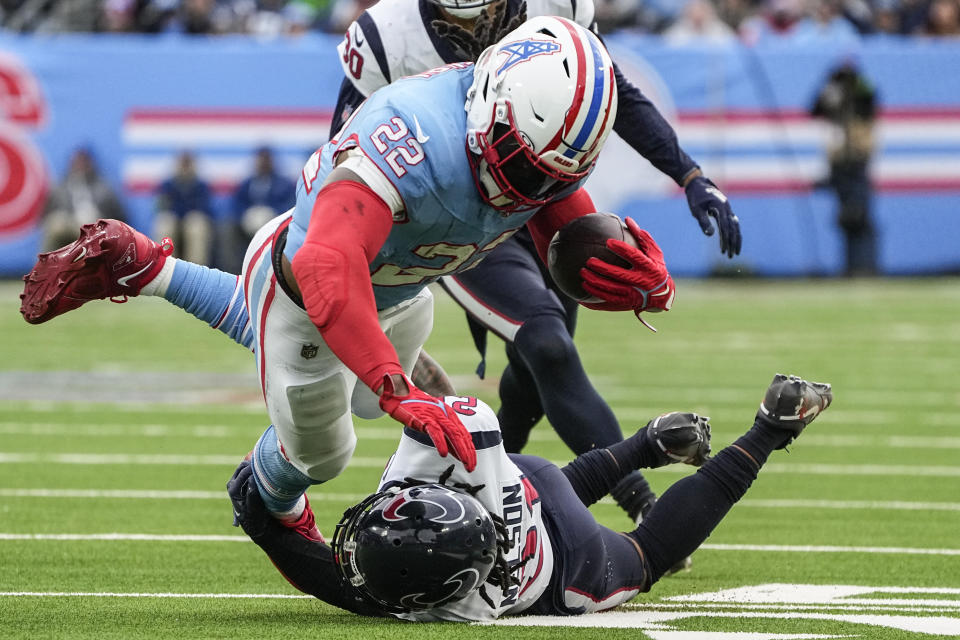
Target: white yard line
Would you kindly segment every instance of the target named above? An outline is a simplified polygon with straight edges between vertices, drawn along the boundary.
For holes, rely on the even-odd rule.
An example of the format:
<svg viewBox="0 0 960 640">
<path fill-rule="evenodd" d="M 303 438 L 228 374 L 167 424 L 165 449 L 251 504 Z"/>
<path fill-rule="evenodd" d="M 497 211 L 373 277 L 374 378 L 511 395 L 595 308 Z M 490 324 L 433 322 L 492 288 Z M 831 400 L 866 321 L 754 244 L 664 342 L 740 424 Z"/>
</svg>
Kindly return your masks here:
<svg viewBox="0 0 960 640">
<path fill-rule="evenodd" d="M 45 464 L 110 465 L 165 465 L 188 466 L 235 466 L 241 457 L 237 455 L 141 454 L 114 453 L 110 454 L 70 453 L 0 452 L 0 464 Z M 797 463 L 768 463 L 763 470 L 764 474 L 868 476 L 951 477 L 960 477 L 960 466 L 914 465 L 860 465 Z M 367 457 L 354 457 L 349 464 L 353 467 L 382 469 L 385 461 L 381 458 Z M 684 465 L 672 465 L 651 471 L 657 473 L 689 474 L 692 470 Z M 559 466 L 567 463 L 563 461 L 556 461 Z"/>
<path fill-rule="evenodd" d="M 846 605 L 825 603 L 821 604 L 806 604 L 792 603 L 788 604 L 756 603 L 707 603 L 698 601 L 693 604 L 648 603 L 637 600 L 623 604 L 623 608 L 647 610 L 675 610 L 684 611 L 693 608 L 742 610 L 771 611 L 787 610 L 792 611 L 847 611 L 860 612 L 865 609 L 872 609 L 879 612 L 950 613 L 956 614 L 959 610 L 957 606 L 938 607 L 922 605 L 918 606 L 895 604 L 889 604 L 882 600 L 873 599 L 866 604 L 856 604 Z"/>
<path fill-rule="evenodd" d="M 96 592 L 25 592 L 10 591 L 8 592 L 0 592 L 0 597 L 100 597 L 133 598 L 162 598 L 213 599 L 314 599 L 313 596 L 292 594 L 244 594 L 222 593 L 150 593 Z"/>
<path fill-rule="evenodd" d="M 921 548 L 857 546 L 809 545 L 765 545 L 743 544 L 721 544 L 705 543 L 699 548 L 716 551 L 749 551 L 772 552 L 805 553 L 849 553 L 882 554 L 929 555 L 960 556 L 960 549 L 943 549 Z"/>
<path fill-rule="evenodd" d="M 43 488 L 29 489 L 22 489 L 0 488 L 0 497 L 33 498 L 99 499 L 136 499 L 187 500 L 211 500 L 224 501 L 227 496 L 226 491 L 174 490 L 121 490 L 65 489 L 47 489 Z M 365 498 L 369 494 L 362 494 L 332 493 L 320 491 L 311 491 L 309 495 L 311 501 L 357 502 Z"/>
<path fill-rule="evenodd" d="M 100 490 L 94 489 L 0 488 L 0 497 L 15 498 L 96 499 L 127 499 L 192 500 L 225 500 L 226 491 L 172 490 L 132 490 L 118 489 Z M 747 499 L 737 502 L 738 507 L 790 509 L 826 509 L 847 510 L 851 509 L 960 512 L 960 502 L 867 501 L 806 499 Z M 335 493 L 314 490 L 309 493 L 312 501 L 325 501 L 350 503 L 362 500 L 368 494 L 354 493 Z M 611 498 L 604 498 L 601 504 L 615 505 Z"/>
<path fill-rule="evenodd" d="M 750 551 L 804 553 L 851 553 L 874 554 L 926 555 L 960 556 L 960 549 L 945 549 L 894 547 L 787 545 L 715 544 L 707 544 L 701 545 L 700 549 L 715 551 Z M 105 533 L 95 534 L 28 534 L 0 533 L 0 541 L 123 541 L 200 542 L 248 542 L 248 538 L 238 535 L 188 535 L 166 534 Z"/>
<path fill-rule="evenodd" d="M 0 434 L 12 435 L 90 437 L 183 437 L 207 439 L 239 438 L 256 435 L 250 428 L 222 423 L 199 424 L 187 426 L 176 426 L 168 424 L 119 424 L 47 422 L 0 422 Z M 830 435 L 814 433 L 804 433 L 802 447 L 826 447 L 837 448 L 876 447 L 880 448 L 941 450 L 946 449 L 960 449 L 960 437 L 920 436 L 901 434 L 879 435 Z M 386 426 L 382 427 L 357 427 L 355 431 L 360 440 L 399 441 L 401 434 L 399 427 Z M 545 442 L 559 440 L 550 428 L 534 430 L 531 434 L 531 441 Z M 956 414 L 918 414 L 918 419 L 939 422 L 949 416 L 956 421 Z M 714 440 L 733 440 L 739 433 L 714 431 Z M 837 419 L 838 413 L 832 413 L 828 415 L 836 423 L 858 423 L 853 414 L 848 418 Z"/>
<path fill-rule="evenodd" d="M 238 535 L 195 535 L 173 534 L 144 534 L 122 533 L 82 534 L 22 534 L 0 533 L 0 541 L 121 541 L 180 542 L 250 542 L 249 537 Z"/>
</svg>

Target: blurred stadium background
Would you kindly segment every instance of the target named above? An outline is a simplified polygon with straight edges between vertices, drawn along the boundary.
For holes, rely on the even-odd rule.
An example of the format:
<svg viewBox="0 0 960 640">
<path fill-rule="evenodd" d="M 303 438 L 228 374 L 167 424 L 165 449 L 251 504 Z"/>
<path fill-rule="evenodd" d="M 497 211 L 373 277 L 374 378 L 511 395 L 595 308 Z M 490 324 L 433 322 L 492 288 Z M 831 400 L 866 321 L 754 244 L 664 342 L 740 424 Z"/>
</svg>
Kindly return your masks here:
<svg viewBox="0 0 960 640">
<path fill-rule="evenodd" d="M 693 572 L 662 582 L 641 603 L 645 610 L 670 611 L 690 605 L 669 598 L 762 583 L 855 584 L 887 588 L 872 600 L 844 603 L 811 591 L 804 606 L 769 600 L 706 603 L 716 617 L 685 622 L 690 639 L 721 638 L 702 629 L 803 635 L 843 633 L 884 640 L 918 637 L 909 628 L 960 638 L 959 466 L 957 369 L 960 304 L 960 264 L 960 0 L 597 0 L 600 24 L 614 58 L 675 125 L 682 145 L 730 197 L 744 231 L 743 253 L 729 262 L 690 217 L 681 192 L 618 141 L 607 149 L 589 186 L 600 208 L 635 218 L 657 238 L 678 281 L 678 306 L 658 320 L 655 338 L 626 314 L 583 313 L 578 340 L 588 370 L 629 431 L 660 411 L 687 407 L 713 416 L 718 446 L 730 443 L 753 413 L 772 372 L 783 369 L 835 383 L 838 404 L 771 470 L 699 553 Z M 249 355 L 163 302 L 99 303 L 43 327 L 28 327 L 17 314 L 19 282 L 44 242 L 44 226 L 77 149 L 88 151 L 120 214 L 142 231 L 153 232 L 161 183 L 172 175 L 179 155 L 189 151 L 212 196 L 213 263 L 236 269 L 241 214 L 234 190 L 252 172 L 257 149 L 271 148 L 278 172 L 295 180 L 304 161 L 325 139 L 342 74 L 335 50 L 343 29 L 367 4 L 351 0 L 0 0 L 0 279 L 0 402 L 0 637 L 289 637 L 313 623 L 312 635 L 440 639 L 449 632 L 358 621 L 314 602 L 260 599 L 226 601 L 21 597 L 26 593 L 219 593 L 294 594 L 252 545 L 233 545 L 222 483 L 264 425 Z M 844 138 L 842 127 L 811 112 L 831 74 L 843 67 L 855 69 L 876 91 L 876 114 L 868 131 L 870 213 L 878 278 L 850 278 L 828 156 Z M 392 421 L 361 424 L 359 462 L 334 482 L 312 490 L 319 520 L 329 524 L 374 481 L 395 440 Z M 459 309 L 439 293 L 437 325 L 427 346 L 454 376 L 460 389 L 496 404 L 496 380 L 479 381 L 472 375 L 477 359 Z M 570 456 L 548 427 L 540 426 L 530 450 L 558 461 Z M 912 620 L 866 628 L 840 618 L 851 611 Z M 612 504 L 595 510 L 607 525 L 625 526 Z M 639 637 L 629 630 L 579 633 L 581 638 Z M 651 474 L 659 491 L 677 476 L 674 470 Z M 502 349 L 493 344 L 489 373 L 503 366 Z M 541 631 L 516 629 L 515 638 L 542 637 Z M 650 629 L 649 638 L 681 638 Z"/>
<path fill-rule="evenodd" d="M 834 69 L 849 64 L 875 87 L 877 105 L 870 170 L 878 272 L 885 274 L 932 274 L 960 269 L 960 45 L 960 0 L 719 0 L 598 0 L 598 14 L 615 60 L 672 121 L 685 148 L 732 199 L 745 231 L 744 252 L 732 265 L 721 258 L 713 240 L 701 239 L 676 187 L 618 140 L 605 153 L 590 187 L 599 207 L 637 218 L 661 242 L 673 273 L 684 277 L 723 272 L 786 276 L 842 274 L 846 269 L 844 237 L 837 223 L 836 196 L 825 185 L 830 172 L 826 151 L 842 136 L 835 123 L 809 115 L 819 93 Z M 235 228 L 240 216 L 231 198 L 238 183 L 253 172 L 255 149 L 271 147 L 278 171 L 294 180 L 305 158 L 325 140 L 342 75 L 335 47 L 345 26 L 364 6 L 363 1 L 205 0 L 2 0 L 0 8 L 0 152 L 0 274 L 14 277 L 28 270 L 41 243 L 41 222 L 49 194 L 64 182 L 73 153 L 88 149 L 130 223 L 150 233 L 161 182 L 172 175 L 177 154 L 188 150 L 196 157 L 198 175 L 213 191 L 211 214 L 219 229 L 211 259 L 232 268 L 238 252 Z"/>
</svg>

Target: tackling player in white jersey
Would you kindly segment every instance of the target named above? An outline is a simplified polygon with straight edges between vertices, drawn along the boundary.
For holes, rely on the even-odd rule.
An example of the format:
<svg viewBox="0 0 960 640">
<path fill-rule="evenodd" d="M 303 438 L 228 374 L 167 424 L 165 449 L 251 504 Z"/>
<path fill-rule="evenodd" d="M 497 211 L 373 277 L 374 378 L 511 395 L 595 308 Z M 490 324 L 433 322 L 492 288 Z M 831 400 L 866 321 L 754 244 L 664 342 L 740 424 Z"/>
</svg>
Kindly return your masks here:
<svg viewBox="0 0 960 640">
<path fill-rule="evenodd" d="M 561 470 L 541 457 L 505 453 L 495 415 L 485 404 L 469 397 L 445 397 L 446 407 L 457 413 L 475 441 L 479 462 L 474 472 L 440 458 L 428 437 L 406 428 L 398 448 L 385 469 L 378 491 L 345 512 L 330 546 L 309 536 L 309 531 L 284 528 L 266 514 L 248 463 L 243 461 L 227 486 L 236 521 L 295 587 L 331 604 L 364 615 L 393 616 L 416 621 L 481 621 L 518 613 L 573 615 L 610 609 L 649 589 L 667 570 L 699 545 L 747 490 L 772 451 L 786 446 L 833 401 L 830 386 L 777 374 L 769 386 L 750 430 L 710 460 L 708 419 L 686 412 L 661 415 L 626 440 L 582 455 Z M 623 475 L 639 467 L 658 467 L 675 462 L 702 466 L 698 472 L 673 484 L 635 530 L 621 534 L 597 524 L 587 507 L 607 493 Z"/>
</svg>

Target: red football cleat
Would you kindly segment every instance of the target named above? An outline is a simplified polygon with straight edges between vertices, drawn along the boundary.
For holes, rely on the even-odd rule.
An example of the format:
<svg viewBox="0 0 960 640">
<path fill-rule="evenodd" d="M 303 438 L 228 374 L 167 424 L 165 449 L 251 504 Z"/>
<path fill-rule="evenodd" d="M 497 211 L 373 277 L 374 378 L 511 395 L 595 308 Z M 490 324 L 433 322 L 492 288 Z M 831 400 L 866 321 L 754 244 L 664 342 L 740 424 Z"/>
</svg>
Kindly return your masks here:
<svg viewBox="0 0 960 640">
<path fill-rule="evenodd" d="M 304 496 L 306 502 L 304 510 L 299 518 L 294 521 L 279 521 L 283 526 L 293 530 L 297 533 L 309 540 L 324 543 L 326 542 L 323 536 L 316 525 L 314 514 L 307 498 Z"/>
<path fill-rule="evenodd" d="M 57 250 L 40 254 L 34 267 L 23 279 L 26 283 L 21 298 L 21 313 L 28 323 L 39 324 L 79 307 L 89 301 L 108 298 L 115 302 L 125 302 L 128 297 L 137 296 L 145 284 L 149 282 L 158 274 L 166 259 L 173 251 L 173 242 L 167 237 L 158 244 L 125 223 L 112 219 L 102 220 L 82 226 L 78 240 Z"/>
</svg>

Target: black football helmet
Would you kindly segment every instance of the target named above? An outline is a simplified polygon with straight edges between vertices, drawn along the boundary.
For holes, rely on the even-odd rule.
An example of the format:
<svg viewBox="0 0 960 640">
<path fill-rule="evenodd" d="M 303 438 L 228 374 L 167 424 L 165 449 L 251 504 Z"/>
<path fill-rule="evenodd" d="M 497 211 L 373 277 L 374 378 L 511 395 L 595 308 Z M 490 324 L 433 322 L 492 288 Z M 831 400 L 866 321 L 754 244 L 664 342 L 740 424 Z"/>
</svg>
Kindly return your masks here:
<svg viewBox="0 0 960 640">
<path fill-rule="evenodd" d="M 375 494 L 346 511 L 334 533 L 332 548 L 339 573 L 353 586 L 391 612 L 405 612 L 429 609 L 462 599 L 486 582 L 497 558 L 497 534 L 492 516 L 475 497 L 440 484 L 424 484 L 402 489 L 392 489 Z"/>
</svg>

